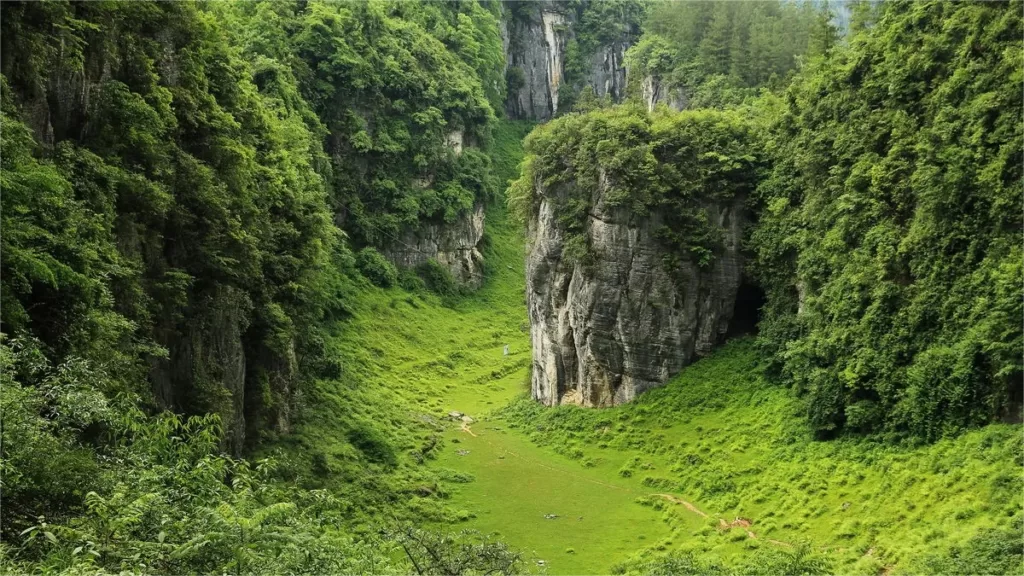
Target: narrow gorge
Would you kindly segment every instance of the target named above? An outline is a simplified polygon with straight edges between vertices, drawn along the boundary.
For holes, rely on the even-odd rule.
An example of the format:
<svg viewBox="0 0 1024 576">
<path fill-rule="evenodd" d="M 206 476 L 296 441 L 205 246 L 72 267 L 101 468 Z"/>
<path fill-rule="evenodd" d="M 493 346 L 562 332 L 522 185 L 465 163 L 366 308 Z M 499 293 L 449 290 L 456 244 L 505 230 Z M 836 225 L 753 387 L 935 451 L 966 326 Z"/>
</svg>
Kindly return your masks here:
<svg viewBox="0 0 1024 576">
<path fill-rule="evenodd" d="M 682 2 L 642 0 L 188 0 L 172 1 L 5 0 L 0 12 L 0 574 L 69 575 L 289 574 L 717 576 L 987 574 L 1024 576 L 1024 298 L 1024 217 L 1023 0 L 971 1 L 777 0 Z"/>
</svg>

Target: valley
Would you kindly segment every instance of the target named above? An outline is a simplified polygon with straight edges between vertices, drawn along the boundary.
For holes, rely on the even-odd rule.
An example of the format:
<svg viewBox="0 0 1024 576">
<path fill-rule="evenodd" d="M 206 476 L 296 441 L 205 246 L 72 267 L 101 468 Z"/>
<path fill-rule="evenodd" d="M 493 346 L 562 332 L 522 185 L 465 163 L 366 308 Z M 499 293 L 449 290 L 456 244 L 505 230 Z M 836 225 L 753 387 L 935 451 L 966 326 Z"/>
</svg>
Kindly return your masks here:
<svg viewBox="0 0 1024 576">
<path fill-rule="evenodd" d="M 489 217 L 491 274 L 479 291 L 446 304 L 435 296 L 395 289 L 365 291 L 354 316 L 339 336 L 347 344 L 348 366 L 361 366 L 360 380 L 369 383 L 362 401 L 330 407 L 300 430 L 298 435 L 317 450 L 343 441 L 330 415 L 344 412 L 387 428 L 394 438 L 409 433 L 408 448 L 437 433 L 441 448 L 425 464 L 439 478 L 448 520 L 438 525 L 491 533 L 521 550 L 531 569 L 553 574 L 596 574 L 637 569 L 645 559 L 668 552 L 689 553 L 733 566 L 754 553 L 788 555 L 800 544 L 841 573 L 903 572 L 918 569 L 921 558 L 967 544 L 980 533 L 1014 534 L 1015 511 L 1024 508 L 1020 474 L 1007 474 L 1024 458 L 1018 425 L 997 424 L 931 445 L 889 445 L 879 437 L 818 442 L 800 417 L 802 406 L 788 391 L 765 381 L 752 337 L 741 337 L 685 370 L 667 385 L 621 407 L 593 410 L 569 406 L 545 409 L 528 398 L 529 337 L 524 309 L 523 237 L 504 212 L 496 209 Z M 473 419 L 468 425 L 447 415 L 455 410 Z"/>
<path fill-rule="evenodd" d="M 204 0 L 111 2 L 8 0 L 0 12 L 0 574 L 99 576 L 141 574 L 514 576 L 518 574 L 664 576 L 883 576 L 1024 574 L 1024 251 L 1021 244 L 1024 168 L 1023 0 L 985 2 L 541 0 Z"/>
</svg>

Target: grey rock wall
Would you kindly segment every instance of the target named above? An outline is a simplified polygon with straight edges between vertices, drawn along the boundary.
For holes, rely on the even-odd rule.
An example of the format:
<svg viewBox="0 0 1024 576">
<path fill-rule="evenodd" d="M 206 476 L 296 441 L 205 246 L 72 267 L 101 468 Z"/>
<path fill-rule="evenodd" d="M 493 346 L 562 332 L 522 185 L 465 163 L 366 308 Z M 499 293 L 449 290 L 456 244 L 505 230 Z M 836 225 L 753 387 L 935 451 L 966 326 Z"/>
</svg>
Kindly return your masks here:
<svg viewBox="0 0 1024 576">
<path fill-rule="evenodd" d="M 510 87 L 506 102 L 506 114 L 515 119 L 549 120 L 559 113 L 559 91 L 565 82 L 566 47 L 573 35 L 579 16 L 574 6 L 566 2 L 554 0 L 520 1 L 511 0 L 505 3 L 505 15 L 502 22 L 502 31 L 506 57 L 506 70 L 517 67 L 522 73 L 522 84 L 518 87 Z M 598 97 L 610 96 L 616 103 L 625 97 L 626 85 L 626 70 L 624 66 L 624 53 L 635 40 L 630 34 L 623 37 L 601 47 L 592 54 L 585 56 L 589 62 L 583 78 L 576 81 L 592 87 Z"/>
<path fill-rule="evenodd" d="M 397 266 L 404 268 L 414 268 L 430 259 L 434 259 L 452 273 L 453 277 L 461 283 L 474 288 L 479 286 L 483 278 L 483 258 L 478 247 L 484 232 L 484 207 L 482 203 L 477 203 L 472 211 L 462 215 L 453 223 L 424 223 L 416 230 L 407 232 L 383 252 Z"/>
<path fill-rule="evenodd" d="M 506 69 L 515 67 L 522 71 L 522 84 L 516 89 L 510 89 L 506 101 L 506 110 L 510 118 L 544 120 L 552 118 L 558 111 L 558 90 L 564 74 L 564 53 L 567 40 L 569 18 L 559 10 L 559 6 L 552 1 L 517 5 L 516 10 L 506 9 L 506 17 L 503 21 L 503 38 L 506 51 Z"/>
<path fill-rule="evenodd" d="M 546 405 L 573 404 L 600 408 L 630 401 L 643 391 L 660 385 L 699 356 L 709 353 L 727 332 L 742 276 L 741 238 L 744 219 L 744 198 L 704 206 L 712 221 L 722 227 L 724 241 L 712 265 L 705 269 L 686 261 L 676 270 L 666 268 L 667 249 L 654 235 L 663 222 L 657 213 L 637 217 L 626 208 L 607 206 L 602 189 L 593 191 L 591 213 L 585 228 L 594 256 L 592 265 L 571 262 L 561 255 L 566 236 L 558 221 L 556 209 L 565 190 L 537 190 L 541 199 L 528 228 L 527 299 L 531 330 L 533 364 L 531 388 L 533 397 Z"/>
<path fill-rule="evenodd" d="M 381 252 L 399 268 L 415 268 L 431 259 L 435 260 L 449 271 L 455 279 L 465 286 L 477 289 L 483 280 L 483 257 L 478 247 L 484 235 L 485 208 L 483 202 L 477 202 L 470 211 L 462 214 L 453 222 L 423 222 L 415 229 L 407 230 Z M 455 130 L 446 135 L 446 145 L 457 155 L 462 154 L 464 147 L 472 145 L 463 132 Z M 433 176 L 427 175 L 415 185 L 427 187 L 433 184 Z"/>
<path fill-rule="evenodd" d="M 604 46 L 592 55 L 586 81 L 594 90 L 596 95 L 600 98 L 608 95 L 615 103 L 620 101 L 626 96 L 626 75 L 627 71 L 624 64 L 624 54 L 631 44 L 626 39 Z"/>
<path fill-rule="evenodd" d="M 688 104 L 688 99 L 684 90 L 680 87 L 673 87 L 652 76 L 648 75 L 643 78 L 640 85 L 641 93 L 641 98 L 649 112 L 653 110 L 658 104 L 665 104 L 671 109 L 678 111 L 685 109 Z"/>
</svg>

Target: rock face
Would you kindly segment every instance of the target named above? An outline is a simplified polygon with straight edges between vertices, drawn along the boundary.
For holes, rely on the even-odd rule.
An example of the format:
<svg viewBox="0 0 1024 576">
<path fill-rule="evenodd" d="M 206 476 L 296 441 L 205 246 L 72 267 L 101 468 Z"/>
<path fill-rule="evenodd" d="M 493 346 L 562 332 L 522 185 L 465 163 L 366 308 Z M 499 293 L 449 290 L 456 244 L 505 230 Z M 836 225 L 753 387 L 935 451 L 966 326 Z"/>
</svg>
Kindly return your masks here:
<svg viewBox="0 0 1024 576">
<path fill-rule="evenodd" d="M 566 16 L 557 10 L 557 5 L 552 2 L 539 2 L 515 6 L 506 9 L 509 16 L 503 20 L 503 37 L 506 53 L 506 68 L 517 68 L 523 74 L 519 85 L 510 88 L 506 103 L 507 112 L 511 118 L 544 120 L 555 116 L 558 104 L 558 90 L 563 77 L 565 47 L 567 40 Z"/>
<path fill-rule="evenodd" d="M 561 255 L 566 234 L 560 227 L 555 208 L 560 199 L 558 190 L 539 190 L 539 207 L 529 225 L 529 247 L 527 259 L 527 297 L 533 355 L 532 396 L 546 405 L 568 404 L 601 407 L 628 402 L 645 390 L 660 385 L 697 357 L 708 353 L 727 333 L 742 275 L 741 237 L 744 220 L 744 198 L 704 206 L 710 220 L 721 227 L 724 240 L 712 264 L 707 269 L 685 261 L 674 271 L 666 267 L 667 250 L 655 236 L 662 222 L 657 213 L 639 217 L 625 207 L 607 207 L 602 190 L 594 190 L 586 231 L 594 257 L 591 265 L 570 262 Z"/>
<path fill-rule="evenodd" d="M 649 112 L 653 110 L 657 104 L 665 103 L 671 110 L 679 111 L 685 109 L 688 104 L 688 99 L 684 90 L 678 87 L 672 87 L 648 74 L 641 83 L 641 98 Z"/>
<path fill-rule="evenodd" d="M 483 202 L 477 202 L 470 211 L 462 214 L 453 222 L 423 222 L 414 230 L 407 230 L 382 253 L 399 268 L 414 268 L 431 259 L 435 260 L 447 269 L 458 282 L 472 288 L 480 287 L 483 277 L 483 257 L 477 246 L 483 238 L 485 210 Z M 446 145 L 457 155 L 462 154 L 464 147 L 472 145 L 463 132 L 456 130 L 446 135 Z M 416 184 L 425 187 L 432 185 L 432 177 L 427 177 Z"/>
<path fill-rule="evenodd" d="M 484 207 L 482 203 L 477 203 L 472 211 L 462 215 L 453 223 L 424 223 L 416 230 L 407 232 L 383 252 L 398 267 L 413 268 L 433 258 L 440 264 L 448 269 L 456 280 L 471 287 L 478 287 L 482 281 L 483 275 L 482 270 L 483 258 L 478 248 L 484 232 Z"/>
<path fill-rule="evenodd" d="M 592 56 L 587 77 L 587 84 L 591 86 L 599 98 L 607 95 L 615 102 L 620 102 L 626 95 L 626 77 L 627 71 L 624 64 L 624 54 L 631 44 L 631 39 L 624 38 L 603 47 Z"/>
<path fill-rule="evenodd" d="M 574 33 L 574 27 L 579 20 L 579 12 L 565 2 L 547 0 L 532 2 L 510 1 L 505 3 L 505 16 L 501 25 L 506 56 L 506 73 L 516 69 L 510 82 L 505 110 L 510 118 L 520 119 L 547 120 L 559 113 L 559 90 L 565 81 L 566 48 Z M 625 96 L 626 72 L 624 65 L 624 53 L 635 40 L 631 34 L 623 34 L 621 38 L 599 47 L 593 54 L 587 56 L 584 78 L 576 80 L 592 87 L 598 97 L 610 96 L 612 100 L 618 102 Z"/>
</svg>

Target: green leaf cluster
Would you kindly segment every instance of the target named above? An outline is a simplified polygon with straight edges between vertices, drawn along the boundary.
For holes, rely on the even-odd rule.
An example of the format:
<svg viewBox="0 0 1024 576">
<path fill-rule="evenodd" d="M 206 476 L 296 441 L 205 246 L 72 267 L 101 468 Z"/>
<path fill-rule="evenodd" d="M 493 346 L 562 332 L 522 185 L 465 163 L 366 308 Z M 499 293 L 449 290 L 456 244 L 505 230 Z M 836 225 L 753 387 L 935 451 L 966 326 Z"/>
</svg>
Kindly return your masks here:
<svg viewBox="0 0 1024 576">
<path fill-rule="evenodd" d="M 782 377 L 807 394 L 809 419 L 822 436 L 843 430 L 908 432 L 932 440 L 1007 414 L 1021 388 L 1022 310 L 1021 191 L 1023 130 L 1021 84 L 1021 3 L 912 2 L 887 4 L 877 24 L 854 35 L 832 58 L 804 71 L 783 98 L 784 106 L 768 132 L 773 169 L 760 186 L 761 221 L 751 243 L 758 255 L 758 273 L 769 297 L 761 337 Z"/>
<path fill-rule="evenodd" d="M 688 98 L 690 107 L 720 107 L 734 105 L 754 96 L 761 87 L 781 89 L 803 61 L 826 55 L 838 42 L 838 33 L 831 23 L 831 13 L 811 2 L 780 2 L 776 0 L 756 0 L 741 2 L 667 2 L 653 3 L 643 24 L 644 35 L 625 55 L 631 93 L 636 94 L 644 78 L 650 77 L 665 89 L 682 90 Z"/>
</svg>

